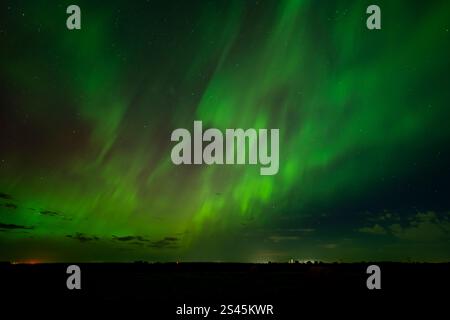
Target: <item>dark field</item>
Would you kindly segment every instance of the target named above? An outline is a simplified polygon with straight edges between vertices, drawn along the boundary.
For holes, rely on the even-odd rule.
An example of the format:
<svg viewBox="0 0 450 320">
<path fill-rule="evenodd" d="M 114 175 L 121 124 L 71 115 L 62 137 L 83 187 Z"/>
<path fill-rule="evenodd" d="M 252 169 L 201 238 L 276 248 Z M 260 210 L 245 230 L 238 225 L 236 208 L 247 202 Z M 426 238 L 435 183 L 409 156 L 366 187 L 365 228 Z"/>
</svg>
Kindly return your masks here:
<svg viewBox="0 0 450 320">
<path fill-rule="evenodd" d="M 311 311 L 322 313 L 333 311 L 327 307 L 339 305 L 345 309 L 351 309 L 356 306 L 367 308 L 372 312 L 383 307 L 410 310 L 419 306 L 425 306 L 430 302 L 434 309 L 442 305 L 448 298 L 447 289 L 450 284 L 450 264 L 419 264 L 377 263 L 381 269 L 381 290 L 368 290 L 366 286 L 366 271 L 368 264 L 280 264 L 174 263 L 154 264 L 140 263 L 118 264 L 78 264 L 81 269 L 81 290 L 68 290 L 66 286 L 66 269 L 69 264 L 15 264 L 3 263 L 0 268 L 3 303 L 22 301 L 70 304 L 74 302 L 115 307 L 131 304 L 137 306 L 144 307 L 154 313 L 176 316 L 175 311 L 177 306 L 185 304 L 194 306 L 210 305 L 219 309 L 221 304 L 274 304 L 275 318 Z M 231 318 L 224 314 L 222 318 Z M 246 316 L 240 315 L 238 319 Z"/>
</svg>

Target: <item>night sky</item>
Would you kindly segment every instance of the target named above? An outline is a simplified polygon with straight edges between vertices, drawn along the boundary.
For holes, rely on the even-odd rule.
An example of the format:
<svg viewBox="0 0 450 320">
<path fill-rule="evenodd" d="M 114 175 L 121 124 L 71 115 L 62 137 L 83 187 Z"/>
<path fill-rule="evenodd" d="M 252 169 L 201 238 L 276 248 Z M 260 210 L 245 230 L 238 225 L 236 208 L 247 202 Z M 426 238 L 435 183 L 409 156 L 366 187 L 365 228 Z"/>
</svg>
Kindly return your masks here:
<svg viewBox="0 0 450 320">
<path fill-rule="evenodd" d="M 343 261 L 378 260 L 413 261 L 450 261 L 450 1 L 253 1 L 35 1 L 1 1 L 0 13 L 0 260 L 47 262 L 58 261 L 222 261 L 255 262 L 301 260 Z M 258 165 L 174 165 L 171 161 L 171 132 L 177 128 L 193 129 L 193 120 L 200 120 L 208 128 L 278 128 L 280 132 L 280 167 L 277 175 L 261 177 Z M 366 29 L 366 7 L 378 3 L 382 13 L 382 30 Z M 66 9 L 69 4 L 81 6 L 82 30 L 68 31 Z"/>
</svg>

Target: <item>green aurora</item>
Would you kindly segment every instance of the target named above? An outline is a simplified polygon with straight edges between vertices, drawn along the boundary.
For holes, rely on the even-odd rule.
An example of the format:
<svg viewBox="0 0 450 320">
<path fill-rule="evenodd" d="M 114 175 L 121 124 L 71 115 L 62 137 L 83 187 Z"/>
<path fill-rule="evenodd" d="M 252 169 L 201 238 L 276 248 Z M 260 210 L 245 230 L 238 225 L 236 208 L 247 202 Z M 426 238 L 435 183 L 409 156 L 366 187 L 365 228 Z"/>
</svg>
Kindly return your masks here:
<svg viewBox="0 0 450 320">
<path fill-rule="evenodd" d="M 450 3 L 446 1 L 376 1 L 382 12 L 382 30 L 366 29 L 366 8 L 374 1 L 132 1 L 77 1 L 82 13 L 82 30 L 69 31 L 66 27 L 66 7 L 73 2 L 37 1 L 2 1 L 0 18 L 0 67 L 0 260 L 75 261 L 286 261 L 291 258 L 333 261 L 380 260 L 450 261 L 450 77 Z M 276 176 L 260 176 L 258 165 L 215 166 L 175 166 L 170 159 L 170 133 L 178 127 L 192 130 L 193 120 L 202 120 L 205 127 L 228 128 L 280 128 L 280 169 Z"/>
</svg>

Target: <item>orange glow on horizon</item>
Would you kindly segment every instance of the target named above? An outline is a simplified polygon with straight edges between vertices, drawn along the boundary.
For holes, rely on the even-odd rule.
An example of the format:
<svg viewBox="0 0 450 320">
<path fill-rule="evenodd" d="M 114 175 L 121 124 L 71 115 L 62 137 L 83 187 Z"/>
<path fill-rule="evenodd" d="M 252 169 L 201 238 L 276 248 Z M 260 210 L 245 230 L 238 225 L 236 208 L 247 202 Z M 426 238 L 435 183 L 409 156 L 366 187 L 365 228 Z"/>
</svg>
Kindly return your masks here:
<svg viewBox="0 0 450 320">
<path fill-rule="evenodd" d="M 43 261 L 39 259 L 31 258 L 33 259 L 29 259 L 17 261 L 12 261 L 11 264 L 29 264 L 33 265 L 35 264 L 39 264 L 43 263 Z"/>
</svg>

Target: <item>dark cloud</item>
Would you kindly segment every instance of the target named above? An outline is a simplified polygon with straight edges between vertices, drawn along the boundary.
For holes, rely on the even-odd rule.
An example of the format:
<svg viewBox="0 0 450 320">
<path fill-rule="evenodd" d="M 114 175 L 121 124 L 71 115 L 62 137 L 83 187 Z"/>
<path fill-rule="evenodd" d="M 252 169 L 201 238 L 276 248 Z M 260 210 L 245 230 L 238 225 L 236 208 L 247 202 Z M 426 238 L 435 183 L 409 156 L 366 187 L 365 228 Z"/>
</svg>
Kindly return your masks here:
<svg viewBox="0 0 450 320">
<path fill-rule="evenodd" d="M 178 248 L 177 242 L 178 244 L 179 239 L 175 237 L 165 237 L 164 239 L 157 241 L 155 241 L 150 244 L 149 243 L 149 247 L 161 249 L 164 248 Z"/>
<path fill-rule="evenodd" d="M 287 234 L 308 234 L 312 233 L 316 231 L 314 228 L 277 228 L 276 231 L 280 233 Z"/>
<path fill-rule="evenodd" d="M 277 243 L 283 241 L 295 241 L 301 239 L 299 236 L 285 236 L 277 235 L 273 235 L 268 238 L 269 240 Z"/>
<path fill-rule="evenodd" d="M 96 236 L 87 235 L 82 233 L 76 233 L 73 235 L 67 235 L 66 237 L 77 240 L 81 242 L 95 241 L 100 240 L 100 238 Z"/>
<path fill-rule="evenodd" d="M 358 229 L 358 231 L 364 233 L 381 235 L 387 233 L 387 230 L 379 224 L 377 223 L 372 226 L 368 226 L 364 227 Z"/>
<path fill-rule="evenodd" d="M 402 224 L 398 223 L 391 224 L 387 227 L 394 236 L 402 240 L 413 241 L 448 241 L 450 238 L 450 222 L 448 218 L 450 217 L 449 213 L 438 215 L 437 213 L 429 211 L 424 213 L 418 213 L 414 216 L 409 218 L 407 223 Z"/>
<path fill-rule="evenodd" d="M 380 216 L 378 220 L 380 222 L 371 226 L 367 226 L 357 229 L 357 231 L 370 234 L 379 235 L 386 235 L 393 236 L 402 240 L 415 241 L 427 241 L 448 240 L 450 237 L 450 228 L 449 213 L 443 213 L 439 214 L 435 212 L 430 211 L 426 212 L 419 212 L 400 220 L 398 215 L 389 213 Z"/>
<path fill-rule="evenodd" d="M 128 243 L 132 245 L 136 245 L 141 246 L 145 244 L 143 242 L 133 241 L 134 242 L 130 242 Z"/>
<path fill-rule="evenodd" d="M 44 211 L 40 211 L 40 214 L 48 216 L 61 216 L 61 214 L 57 212 L 48 210 L 42 210 Z"/>
<path fill-rule="evenodd" d="M 135 241 L 147 242 L 151 241 L 142 236 L 123 236 L 117 237 L 119 236 L 112 236 L 113 240 L 121 241 L 125 242 L 130 241 L 136 240 Z"/>
<path fill-rule="evenodd" d="M 0 206 L 2 206 L 6 208 L 13 209 L 17 209 L 18 206 L 16 204 L 10 203 L 2 203 L 4 204 L 0 204 Z"/>
<path fill-rule="evenodd" d="M 29 230 L 34 229 L 34 227 L 19 225 L 14 224 L 10 224 L 0 223 L 0 230 L 4 231 L 9 230 Z"/>
<path fill-rule="evenodd" d="M 10 195 L 5 193 L 1 193 L 0 191 L 0 198 L 2 199 L 9 200 L 13 200 L 13 197 Z"/>
</svg>

